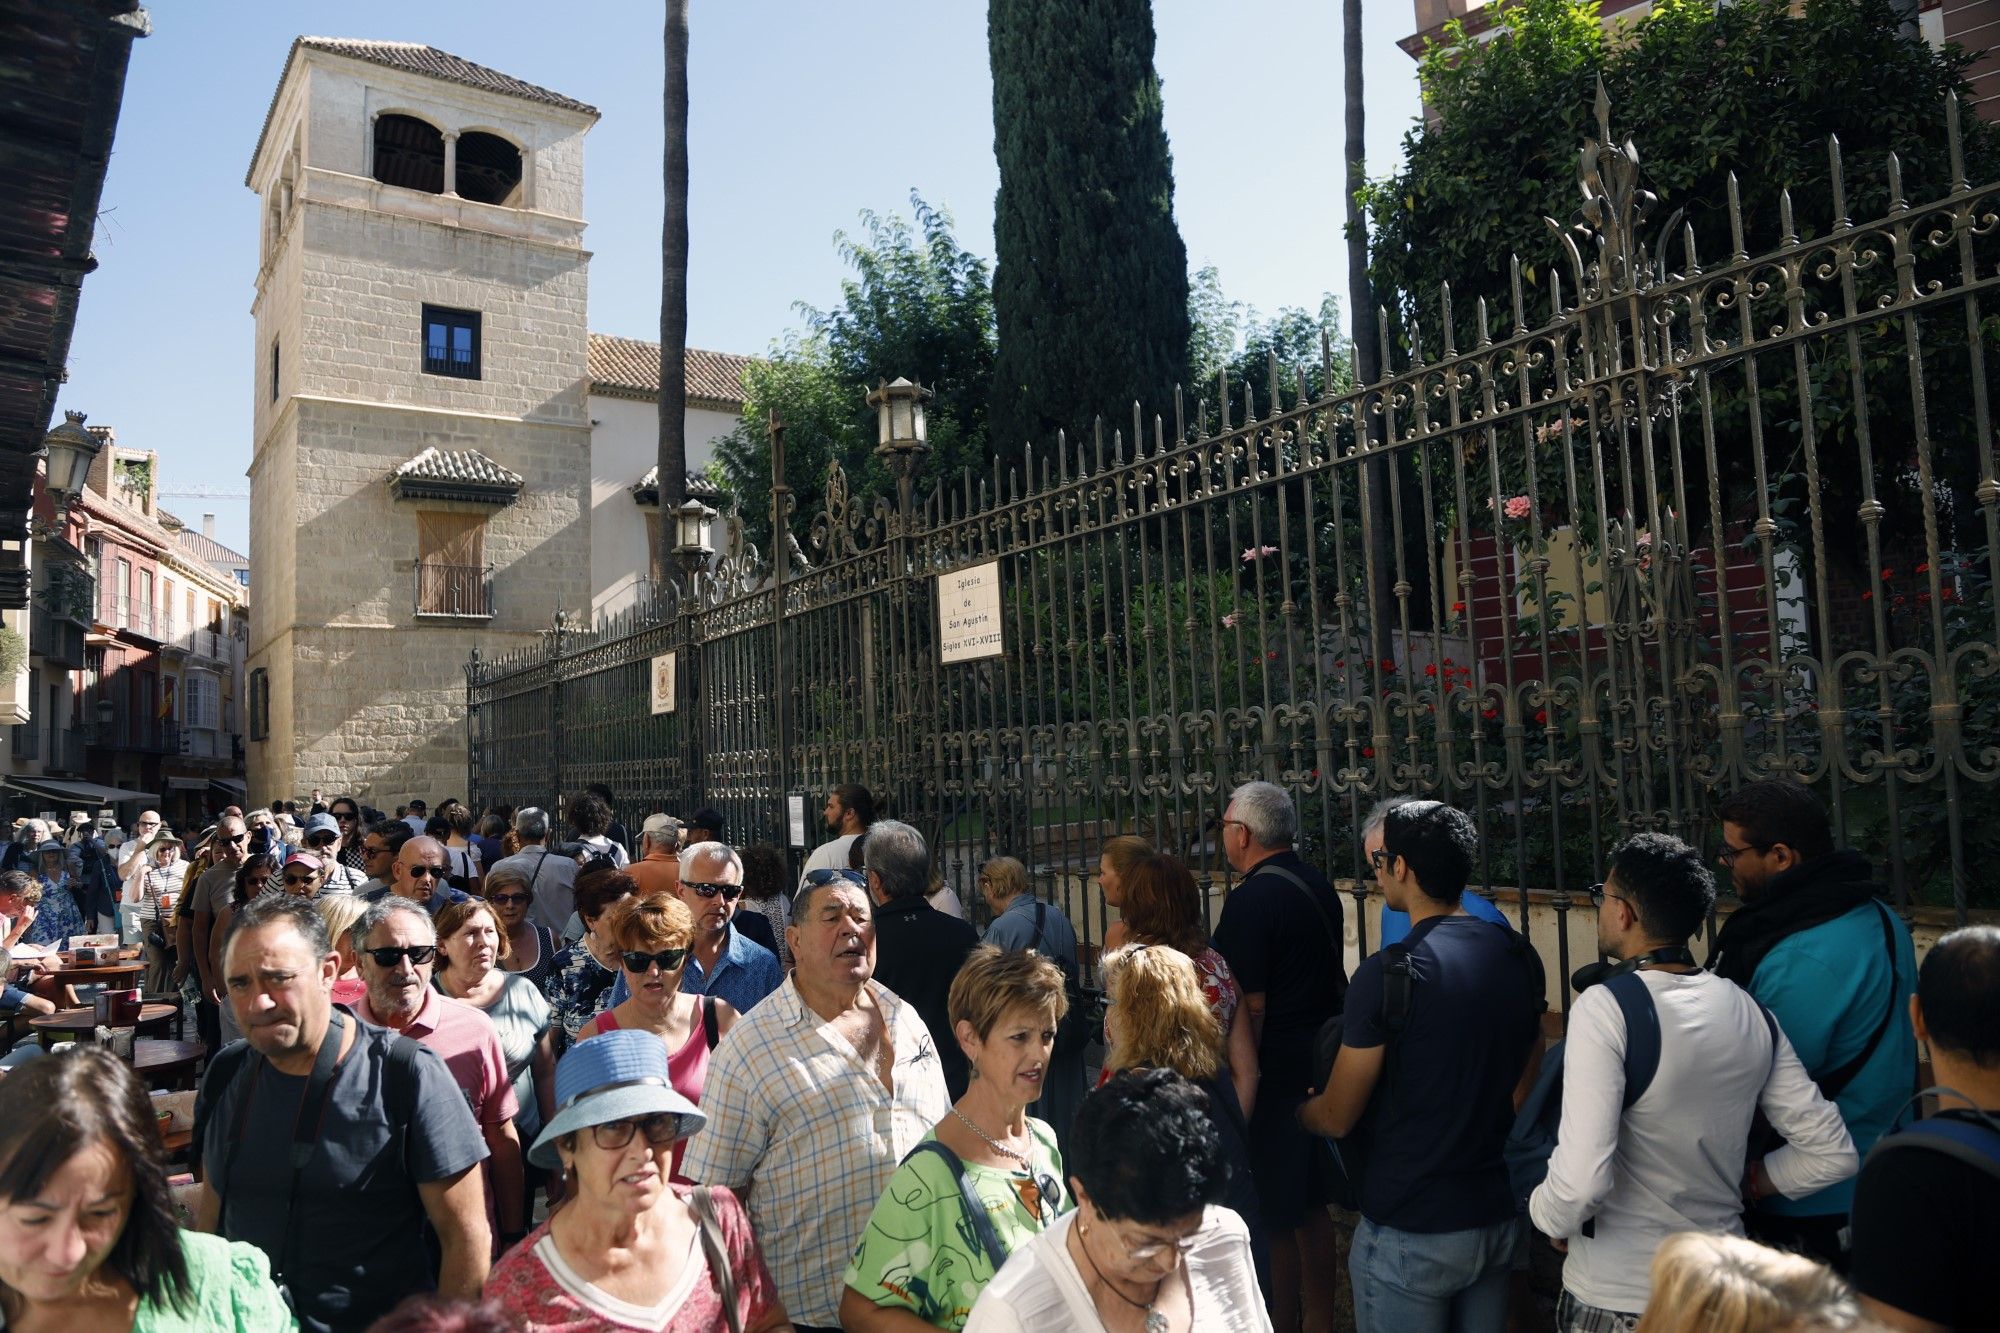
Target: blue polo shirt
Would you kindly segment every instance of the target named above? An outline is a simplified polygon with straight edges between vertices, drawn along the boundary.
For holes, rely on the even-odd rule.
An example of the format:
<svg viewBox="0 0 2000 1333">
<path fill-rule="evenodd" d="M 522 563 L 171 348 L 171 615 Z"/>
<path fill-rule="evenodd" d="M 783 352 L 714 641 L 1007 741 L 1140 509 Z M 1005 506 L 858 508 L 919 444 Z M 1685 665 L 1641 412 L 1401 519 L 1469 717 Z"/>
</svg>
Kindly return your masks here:
<svg viewBox="0 0 2000 1333">
<path fill-rule="evenodd" d="M 781 985 L 785 975 L 774 953 L 743 936 L 732 923 L 726 927 L 727 941 L 712 973 L 705 973 L 691 951 L 686 962 L 679 988 L 683 993 L 712 995 L 727 1002 L 740 1013 L 746 1012 Z M 621 967 L 606 1008 L 615 1006 L 631 996 Z"/>
</svg>

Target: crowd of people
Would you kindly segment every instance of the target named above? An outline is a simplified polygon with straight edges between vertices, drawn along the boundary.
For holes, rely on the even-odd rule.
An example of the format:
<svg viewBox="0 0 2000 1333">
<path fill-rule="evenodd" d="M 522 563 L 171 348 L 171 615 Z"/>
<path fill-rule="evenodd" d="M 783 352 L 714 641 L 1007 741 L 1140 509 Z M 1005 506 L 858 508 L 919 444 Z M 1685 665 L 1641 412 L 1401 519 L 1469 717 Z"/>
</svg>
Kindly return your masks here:
<svg viewBox="0 0 2000 1333">
<path fill-rule="evenodd" d="M 1380 942 L 1349 974 L 1342 896 L 1300 850 L 1296 809 L 1282 788 L 1256 781 L 1233 791 L 1212 832 L 1233 879 L 1213 923 L 1188 861 L 1128 833 L 1109 840 L 1095 869 L 1112 923 L 1100 954 L 1015 857 L 978 868 L 985 931 L 975 929 L 918 829 L 880 814 L 863 786 L 828 793 L 825 841 L 795 876 L 779 848 L 731 845 L 719 810 L 648 814 L 632 839 L 600 787 L 551 812 L 416 801 L 387 814 L 349 797 L 222 815 L 186 842 L 148 811 L 124 839 L 92 826 L 22 829 L 0 869 L 0 934 L 8 1010 L 31 1016 L 67 1001 L 34 951 L 111 922 L 145 939 L 153 989 L 181 989 L 210 1055 L 196 1095 L 188 1180 L 177 1189 L 148 1096 L 129 1064 L 88 1043 L 50 1055 L 24 1040 L 0 1068 L 0 1326 L 10 1329 L 1028 1330 L 1328 1330 L 1351 1318 L 1362 1333 L 1543 1327 L 1525 1282 L 1533 1245 L 1562 1251 L 1558 1329 L 1978 1328 L 1993 1321 L 1979 1261 L 2000 1222 L 2000 927 L 1947 933 L 1918 965 L 1909 929 L 1801 785 L 1749 784 L 1720 803 L 1720 858 L 1740 901 L 1696 958 L 1716 914 L 1716 878 L 1698 850 L 1661 832 L 1626 838 L 1592 889 L 1601 962 L 1552 981 L 1531 944 L 1473 890 L 1477 826 L 1448 803 L 1385 801 L 1359 829 L 1384 908 Z M 1576 989 L 1561 1043 L 1548 1046 L 1561 985 Z M 1343 1277 L 1334 1204 L 1355 1217 Z"/>
</svg>

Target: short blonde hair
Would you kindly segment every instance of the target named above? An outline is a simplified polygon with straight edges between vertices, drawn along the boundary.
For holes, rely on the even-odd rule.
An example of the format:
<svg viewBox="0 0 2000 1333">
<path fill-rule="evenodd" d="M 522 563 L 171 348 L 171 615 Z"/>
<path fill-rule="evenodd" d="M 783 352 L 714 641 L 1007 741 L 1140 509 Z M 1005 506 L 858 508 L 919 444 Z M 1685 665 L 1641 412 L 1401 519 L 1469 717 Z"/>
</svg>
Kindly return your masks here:
<svg viewBox="0 0 2000 1333">
<path fill-rule="evenodd" d="M 356 894 L 343 893 L 318 896 L 312 900 L 313 906 L 325 923 L 330 937 L 337 944 L 348 939 L 351 931 L 369 906 L 368 902 Z"/>
<path fill-rule="evenodd" d="M 608 909 L 607 936 L 622 951 L 655 951 L 688 947 L 695 932 L 691 913 L 677 895 L 663 891 L 641 896 L 627 897 L 616 902 Z"/>
<path fill-rule="evenodd" d="M 1177 949 L 1157 944 L 1134 944 L 1115 951 L 1103 960 L 1102 969 L 1108 996 L 1116 1009 L 1115 1033 L 1104 1063 L 1111 1070 L 1147 1067 L 1169 1068 L 1196 1084 L 1213 1079 L 1221 1067 L 1223 1038 L 1220 1022 L 1207 1001 L 1192 959 Z"/>
<path fill-rule="evenodd" d="M 1831 1270 L 1813 1260 L 1732 1235 L 1686 1232 L 1669 1237 L 1657 1250 L 1651 1268 L 1651 1295 L 1637 1333 L 1666 1333 L 1697 1328 L 1706 1333 L 1751 1333 L 1799 1327 L 1844 1331 L 1862 1326 L 1862 1312 L 1852 1288 Z"/>
<path fill-rule="evenodd" d="M 991 886 L 992 892 L 991 896 L 997 899 L 1009 900 L 1028 890 L 1029 882 L 1026 867 L 1019 859 L 1009 856 L 996 856 L 985 863 L 980 869 L 979 880 Z"/>
<path fill-rule="evenodd" d="M 1059 1022 L 1069 1009 L 1062 971 L 1048 959 L 1030 950 L 1006 951 L 985 943 L 972 951 L 954 978 L 947 997 L 947 1011 L 950 1023 L 968 1022 L 983 1042 L 1006 1012 L 1016 1007 L 1026 1007 L 1045 1014 L 1053 1022 Z"/>
</svg>

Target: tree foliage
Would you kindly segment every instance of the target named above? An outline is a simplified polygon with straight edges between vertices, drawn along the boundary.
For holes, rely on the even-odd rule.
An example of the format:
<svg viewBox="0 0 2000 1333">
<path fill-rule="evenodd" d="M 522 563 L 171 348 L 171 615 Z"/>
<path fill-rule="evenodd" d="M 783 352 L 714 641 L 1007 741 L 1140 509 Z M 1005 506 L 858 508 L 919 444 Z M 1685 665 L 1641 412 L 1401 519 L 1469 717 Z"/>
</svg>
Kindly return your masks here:
<svg viewBox="0 0 2000 1333">
<path fill-rule="evenodd" d="M 1212 406 L 1220 377 L 1226 372 L 1231 395 L 1232 419 L 1241 420 L 1246 386 L 1253 394 L 1258 415 L 1268 414 L 1270 403 L 1270 363 L 1275 359 L 1286 406 L 1295 400 L 1298 372 L 1304 372 L 1307 396 L 1312 399 L 1353 387 L 1352 365 L 1337 298 L 1324 293 L 1316 310 L 1285 306 L 1268 318 L 1244 302 L 1232 300 L 1224 292 L 1218 270 L 1212 264 L 1194 273 L 1189 280 L 1189 341 L 1187 383 L 1192 394 Z M 1327 379 L 1321 340 L 1330 345 L 1332 380 Z"/>
<path fill-rule="evenodd" d="M 1187 256 L 1174 219 L 1172 163 L 1163 121 L 1150 0 L 1102 0 L 1081 6 L 1057 0 L 989 0 L 989 46 L 994 88 L 995 149 L 1001 181 L 995 204 L 999 353 L 991 402 L 996 436 L 1015 445 L 1087 428 L 1094 417 L 1125 421 L 1135 399 L 1150 412 L 1165 411 L 1184 368 L 1188 341 Z"/>
<path fill-rule="evenodd" d="M 919 479 L 919 492 L 969 466 L 983 476 L 990 466 L 985 408 L 994 369 L 993 299 L 985 261 L 958 244 L 949 212 L 911 194 L 912 220 L 862 212 L 860 234 L 836 233 L 835 248 L 850 269 L 837 304 L 824 311 L 802 302 L 795 307 L 805 323 L 746 372 L 746 405 L 741 423 L 716 445 L 717 480 L 737 501 L 754 541 L 768 541 L 771 470 L 767 426 L 773 412 L 786 426 L 786 476 L 800 517 L 819 512 L 830 462 L 839 460 L 857 494 L 888 491 L 887 473 L 874 458 L 875 425 L 864 395 L 879 381 L 904 376 L 936 391 L 928 415 L 931 450 Z"/>
</svg>

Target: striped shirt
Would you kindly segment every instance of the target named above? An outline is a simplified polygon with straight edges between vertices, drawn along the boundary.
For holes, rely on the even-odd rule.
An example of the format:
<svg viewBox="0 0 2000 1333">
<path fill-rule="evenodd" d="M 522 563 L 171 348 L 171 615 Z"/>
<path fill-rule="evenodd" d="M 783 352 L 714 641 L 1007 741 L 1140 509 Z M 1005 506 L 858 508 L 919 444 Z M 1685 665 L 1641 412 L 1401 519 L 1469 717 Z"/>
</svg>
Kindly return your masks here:
<svg viewBox="0 0 2000 1333">
<path fill-rule="evenodd" d="M 691 1179 L 735 1189 L 745 1198 L 757 1236 L 790 1317 L 803 1325 L 838 1326 L 844 1270 L 864 1232 L 871 1212 L 902 1158 L 947 1114 L 950 1106 L 937 1050 L 919 1014 L 885 987 L 868 982 L 893 1044 L 892 1095 L 851 1045 L 804 1004 L 791 977 L 733 1025 L 712 1056 L 700 1102 L 708 1123 L 689 1142 L 682 1170 Z"/>
</svg>

